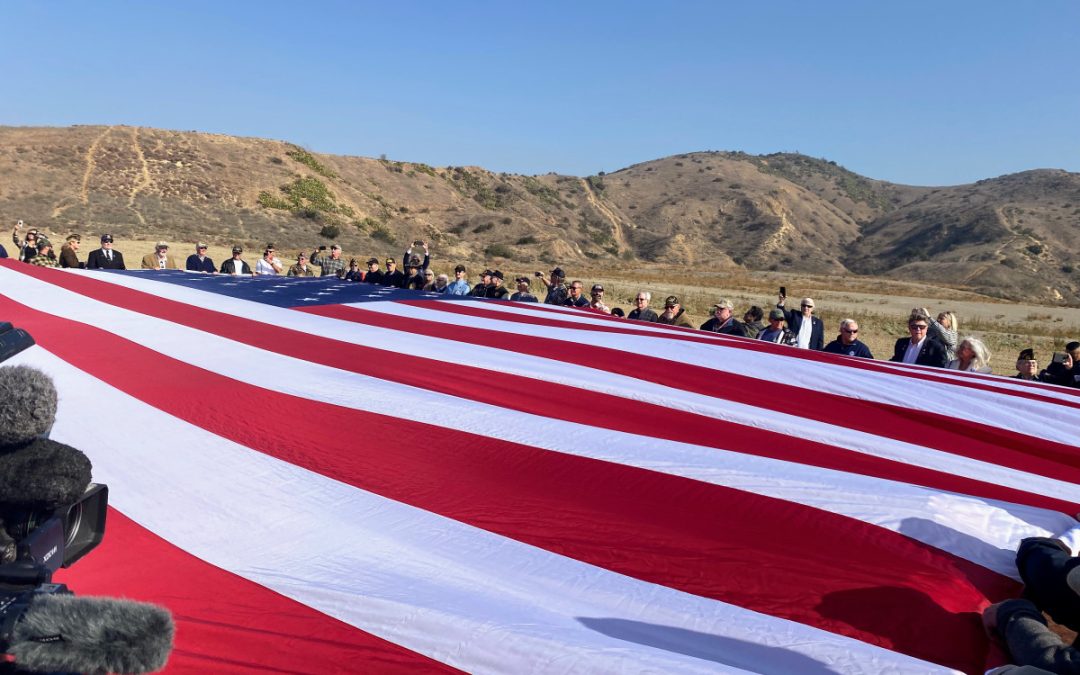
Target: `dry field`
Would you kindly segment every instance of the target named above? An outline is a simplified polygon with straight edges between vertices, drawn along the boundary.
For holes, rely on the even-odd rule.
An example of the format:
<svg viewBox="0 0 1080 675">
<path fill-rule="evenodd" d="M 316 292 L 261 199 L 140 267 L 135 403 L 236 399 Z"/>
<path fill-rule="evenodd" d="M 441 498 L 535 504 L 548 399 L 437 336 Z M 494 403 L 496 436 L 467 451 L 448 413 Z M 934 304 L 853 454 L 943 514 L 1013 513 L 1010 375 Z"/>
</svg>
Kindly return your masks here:
<svg viewBox="0 0 1080 675">
<path fill-rule="evenodd" d="M 1080 339 L 1080 309 L 1010 303 L 963 290 L 915 282 L 909 283 L 855 276 L 817 276 L 801 274 L 786 276 L 779 272 L 712 271 L 701 268 L 626 265 L 579 269 L 567 265 L 568 279 L 582 279 L 587 287 L 596 281 L 605 284 L 607 304 L 629 310 L 639 288 L 652 292 L 654 309 L 662 307 L 664 297 L 673 294 L 680 298 L 695 326 L 707 320 L 712 304 L 722 297 L 733 301 L 739 316 L 753 304 L 767 310 L 775 304 L 779 285 L 787 287 L 790 307 L 805 295 L 815 298 L 817 313 L 826 323 L 826 342 L 837 335 L 839 319 L 850 317 L 860 322 L 860 339 L 867 343 L 877 358 L 889 358 L 896 338 L 907 336 L 906 318 L 912 307 L 927 307 L 933 315 L 942 310 L 953 310 L 959 315 L 961 336 L 971 335 L 985 340 L 992 353 L 991 365 L 998 374 L 1013 374 L 1016 354 L 1023 348 L 1034 347 L 1043 367 L 1053 351 L 1061 351 L 1066 342 Z M 123 252 L 130 267 L 137 267 L 143 255 L 153 251 L 154 241 L 117 239 L 115 247 Z M 355 257 L 362 262 L 373 255 L 382 259 L 389 255 L 400 259 L 401 251 L 384 250 L 359 252 L 345 250 L 344 259 Z M 458 260 L 442 260 L 435 249 L 431 266 L 436 272 L 450 274 Z M 194 249 L 193 242 L 170 242 L 171 252 L 182 262 Z M 208 252 L 218 265 L 232 255 L 229 248 L 212 244 Z M 531 277 L 536 269 L 519 265 L 502 269 L 508 280 L 523 273 Z M 288 265 L 295 261 L 297 250 L 278 247 L 278 256 Z M 262 249 L 245 249 L 244 258 L 253 266 L 262 253 Z M 470 283 L 474 282 L 483 262 L 465 261 L 470 270 Z M 97 242 L 85 241 L 79 255 L 82 260 Z"/>
</svg>

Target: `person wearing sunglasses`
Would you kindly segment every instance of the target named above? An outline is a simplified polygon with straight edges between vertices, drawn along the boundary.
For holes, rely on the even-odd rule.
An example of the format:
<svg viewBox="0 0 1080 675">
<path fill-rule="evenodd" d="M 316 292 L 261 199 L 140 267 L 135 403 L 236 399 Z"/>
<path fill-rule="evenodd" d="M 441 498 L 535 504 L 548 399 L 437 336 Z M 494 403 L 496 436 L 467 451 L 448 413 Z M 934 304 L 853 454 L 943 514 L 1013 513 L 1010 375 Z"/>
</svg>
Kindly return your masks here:
<svg viewBox="0 0 1080 675">
<path fill-rule="evenodd" d="M 824 347 L 824 352 L 864 358 L 874 358 L 869 347 L 858 339 L 859 331 L 859 325 L 854 319 L 846 318 L 840 322 L 839 328 L 840 332 L 837 338 Z"/>
<path fill-rule="evenodd" d="M 809 297 L 803 298 L 800 304 L 800 311 L 785 309 L 786 296 L 780 293 L 776 308 L 783 310 L 788 328 L 796 337 L 796 347 L 821 351 L 824 346 L 824 325 L 821 319 L 813 315 L 815 304 L 814 300 Z"/>
<path fill-rule="evenodd" d="M 944 368 L 948 361 L 945 346 L 936 340 L 928 336 L 929 318 L 928 314 L 915 312 L 909 316 L 908 323 L 909 337 L 897 339 L 894 349 L 894 354 L 889 361 L 896 362 Z"/>
</svg>

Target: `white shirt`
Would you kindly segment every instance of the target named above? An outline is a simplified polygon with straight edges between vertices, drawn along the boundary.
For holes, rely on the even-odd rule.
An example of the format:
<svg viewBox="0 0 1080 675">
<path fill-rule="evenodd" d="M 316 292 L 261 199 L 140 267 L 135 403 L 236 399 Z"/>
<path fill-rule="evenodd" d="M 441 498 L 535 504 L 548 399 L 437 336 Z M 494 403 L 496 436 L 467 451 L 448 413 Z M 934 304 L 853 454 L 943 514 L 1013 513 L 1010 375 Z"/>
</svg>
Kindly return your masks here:
<svg viewBox="0 0 1080 675">
<path fill-rule="evenodd" d="M 923 339 L 917 342 L 913 341 L 909 341 L 909 344 L 903 358 L 903 363 L 915 364 L 922 346 L 926 339 L 925 336 Z"/>
<path fill-rule="evenodd" d="M 264 258 L 260 258 L 257 262 L 255 271 L 257 275 L 277 275 L 278 273 L 276 269 L 269 263 Z M 273 258 L 273 262 L 280 264 L 277 258 Z"/>
<path fill-rule="evenodd" d="M 797 337 L 797 347 L 806 349 L 809 348 L 813 326 L 812 317 L 802 316 L 802 320 Z"/>
</svg>

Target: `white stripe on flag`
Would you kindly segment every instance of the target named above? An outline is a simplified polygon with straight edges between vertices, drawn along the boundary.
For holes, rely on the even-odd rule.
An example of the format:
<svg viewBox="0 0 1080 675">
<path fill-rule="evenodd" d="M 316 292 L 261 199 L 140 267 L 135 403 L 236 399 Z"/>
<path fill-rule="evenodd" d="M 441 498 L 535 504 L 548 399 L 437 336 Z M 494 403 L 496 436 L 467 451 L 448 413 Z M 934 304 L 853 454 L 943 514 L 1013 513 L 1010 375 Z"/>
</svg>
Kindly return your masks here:
<svg viewBox="0 0 1080 675">
<path fill-rule="evenodd" d="M 96 479 L 108 483 L 115 506 L 138 523 L 194 555 L 392 642 L 471 672 L 570 670 L 594 672 L 713 672 L 717 671 L 796 672 L 826 668 L 839 673 L 954 672 L 852 639 L 616 574 L 367 493 L 232 443 L 139 402 L 35 347 L 12 360 L 37 365 L 54 377 L 59 390 L 79 404 L 63 403 L 52 436 L 92 451 Z M 176 494 L 188 501 L 176 505 Z"/>
</svg>

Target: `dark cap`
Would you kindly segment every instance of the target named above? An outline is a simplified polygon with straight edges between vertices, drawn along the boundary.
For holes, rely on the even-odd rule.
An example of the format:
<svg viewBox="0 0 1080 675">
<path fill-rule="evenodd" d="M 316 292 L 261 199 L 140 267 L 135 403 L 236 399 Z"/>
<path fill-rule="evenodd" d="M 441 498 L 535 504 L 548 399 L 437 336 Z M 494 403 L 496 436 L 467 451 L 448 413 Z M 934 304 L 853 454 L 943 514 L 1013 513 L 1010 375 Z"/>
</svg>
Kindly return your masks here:
<svg viewBox="0 0 1080 675">
<path fill-rule="evenodd" d="M 557 267 L 551 271 L 551 277 L 556 277 L 565 278 L 565 273 L 561 268 Z"/>
<path fill-rule="evenodd" d="M 493 275 L 493 271 L 489 269 L 485 269 L 481 274 L 482 278 L 483 276 L 487 276 L 489 277 Z"/>
<path fill-rule="evenodd" d="M 495 278 L 497 278 L 501 280 L 504 280 L 504 275 L 500 270 L 496 270 L 492 272 L 491 276 Z"/>
<path fill-rule="evenodd" d="M 1077 350 L 1075 349 L 1080 349 L 1080 342 L 1073 341 L 1065 344 L 1065 350 L 1071 352 Z"/>
<path fill-rule="evenodd" d="M 107 243 L 105 242 L 112 243 L 113 241 L 113 236 L 110 234 L 102 234 L 100 239 L 102 243 Z"/>
<path fill-rule="evenodd" d="M 665 300 L 665 307 L 673 307 L 679 304 L 679 300 L 678 300 L 677 296 L 671 295 L 673 296 L 668 296 Z"/>
<path fill-rule="evenodd" d="M 1035 360 L 1035 354 L 1033 348 L 1026 348 L 1019 353 L 1018 360 Z"/>
<path fill-rule="evenodd" d="M 367 260 L 367 264 L 370 265 L 374 264 L 377 265 L 379 264 L 379 259 L 373 257 Z"/>
<path fill-rule="evenodd" d="M 591 290 L 592 292 L 596 292 L 598 291 L 603 292 L 604 288 L 601 284 L 597 283 L 592 286 Z"/>
<path fill-rule="evenodd" d="M 232 248 L 232 253 L 234 254 L 243 252 L 243 248 L 242 247 L 238 245 L 234 245 Z"/>
<path fill-rule="evenodd" d="M 51 242 L 46 237 L 39 236 L 37 239 L 37 246 L 39 250 L 52 246 Z"/>
<path fill-rule="evenodd" d="M 530 282 L 530 281 L 528 277 L 524 276 L 520 276 L 515 279 L 516 283 L 524 283 L 529 286 Z"/>
<path fill-rule="evenodd" d="M 784 311 L 778 308 L 773 308 L 769 313 L 769 320 L 785 320 L 786 318 Z"/>
<path fill-rule="evenodd" d="M 396 265 L 396 260 L 390 257 L 386 258 L 385 263 L 388 265 L 392 264 Z"/>
<path fill-rule="evenodd" d="M 454 271 L 457 272 L 466 272 L 466 268 L 463 264 L 459 264 L 455 266 Z"/>
</svg>

